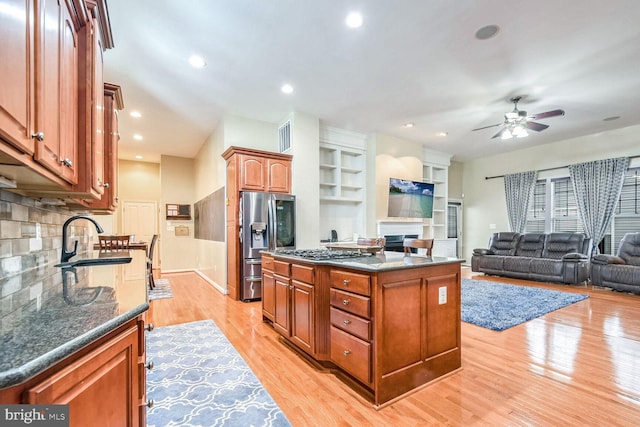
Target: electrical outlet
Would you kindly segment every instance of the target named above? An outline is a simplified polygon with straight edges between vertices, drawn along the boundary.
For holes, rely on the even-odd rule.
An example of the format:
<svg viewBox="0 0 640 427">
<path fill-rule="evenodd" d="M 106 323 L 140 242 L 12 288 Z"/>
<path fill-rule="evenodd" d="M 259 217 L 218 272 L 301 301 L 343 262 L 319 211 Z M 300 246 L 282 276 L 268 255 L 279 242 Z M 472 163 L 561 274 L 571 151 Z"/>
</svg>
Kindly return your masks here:
<svg viewBox="0 0 640 427">
<path fill-rule="evenodd" d="M 446 304 L 447 302 L 447 287 L 445 286 L 439 288 L 439 304 Z"/>
</svg>

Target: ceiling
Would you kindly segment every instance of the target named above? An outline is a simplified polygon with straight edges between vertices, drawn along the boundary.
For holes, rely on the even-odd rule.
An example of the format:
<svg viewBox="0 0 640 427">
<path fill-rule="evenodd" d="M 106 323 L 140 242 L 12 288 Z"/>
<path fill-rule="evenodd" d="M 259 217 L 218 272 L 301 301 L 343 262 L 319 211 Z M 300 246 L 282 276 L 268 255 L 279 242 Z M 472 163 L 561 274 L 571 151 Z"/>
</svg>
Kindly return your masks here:
<svg viewBox="0 0 640 427">
<path fill-rule="evenodd" d="M 462 161 L 640 123 L 640 2 L 636 0 L 527 1 L 519 0 L 437 0 L 369 1 L 224 0 L 108 0 L 108 5 L 115 47 L 105 53 L 105 80 L 122 86 L 125 108 L 120 117 L 120 158 L 158 162 L 161 154 L 193 158 L 224 115 L 235 115 L 279 124 L 293 111 L 317 116 L 322 124 L 367 134 L 377 132 L 420 143 L 429 148 L 451 154 L 454 160 Z M 518 106 L 531 114 L 561 108 L 567 115 L 539 121 L 551 127 L 526 138 L 506 140 L 490 139 L 501 127 L 475 131 L 471 129 L 501 123 L 505 112 L 514 108 L 508 99 L 517 95 L 524 96 Z M 358 29 L 347 28 L 344 17 L 354 9 L 362 12 L 364 24 Z M 478 40 L 475 31 L 486 25 L 499 25 L 499 32 L 488 40 Z M 195 70 L 186 61 L 191 54 L 203 55 L 208 66 Z M 294 92 L 288 95 L 279 90 L 284 83 L 292 84 Z M 131 118 L 129 111 L 141 111 L 142 118 Z M 411 129 L 402 126 L 409 122 L 416 124 Z M 143 135 L 140 141 L 133 139 L 134 134 Z"/>
</svg>

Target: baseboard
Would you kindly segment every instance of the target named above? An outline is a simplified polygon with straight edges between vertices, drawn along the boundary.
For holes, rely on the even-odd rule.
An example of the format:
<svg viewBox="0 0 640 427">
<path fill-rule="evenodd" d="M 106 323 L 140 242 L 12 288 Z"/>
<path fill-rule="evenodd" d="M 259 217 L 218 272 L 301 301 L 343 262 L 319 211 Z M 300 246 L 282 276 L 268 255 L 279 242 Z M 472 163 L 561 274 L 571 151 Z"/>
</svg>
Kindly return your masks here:
<svg viewBox="0 0 640 427">
<path fill-rule="evenodd" d="M 190 270 L 193 271 L 210 284 L 217 290 L 222 293 L 222 294 L 227 295 L 228 293 L 227 289 L 220 286 L 219 284 L 212 280 L 203 273 L 200 271 L 196 269 L 197 270 Z"/>
</svg>

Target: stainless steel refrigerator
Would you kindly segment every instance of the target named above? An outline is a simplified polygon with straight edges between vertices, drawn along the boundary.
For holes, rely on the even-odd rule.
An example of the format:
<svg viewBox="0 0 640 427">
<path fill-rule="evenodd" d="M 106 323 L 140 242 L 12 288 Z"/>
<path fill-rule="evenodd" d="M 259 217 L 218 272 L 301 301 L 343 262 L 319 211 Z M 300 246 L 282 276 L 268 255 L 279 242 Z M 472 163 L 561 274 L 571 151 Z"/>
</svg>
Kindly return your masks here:
<svg viewBox="0 0 640 427">
<path fill-rule="evenodd" d="M 288 194 L 253 192 L 242 192 L 240 200 L 240 239 L 242 260 L 240 292 L 240 300 L 245 301 L 251 301 L 260 300 L 262 292 L 261 281 L 261 251 L 287 248 L 295 249 L 295 196 Z"/>
</svg>

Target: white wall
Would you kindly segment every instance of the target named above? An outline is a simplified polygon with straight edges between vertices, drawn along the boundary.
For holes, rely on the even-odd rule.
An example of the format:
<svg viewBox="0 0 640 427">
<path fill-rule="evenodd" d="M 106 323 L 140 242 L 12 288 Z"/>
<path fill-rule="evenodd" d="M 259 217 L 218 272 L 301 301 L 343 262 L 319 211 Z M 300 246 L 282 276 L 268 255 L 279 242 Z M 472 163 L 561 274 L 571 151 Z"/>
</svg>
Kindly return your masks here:
<svg viewBox="0 0 640 427">
<path fill-rule="evenodd" d="M 472 249 L 487 247 L 490 235 L 497 231 L 509 231 L 504 190 L 504 182 L 503 178 L 485 179 L 487 177 L 533 170 L 556 168 L 577 163 L 623 156 L 640 156 L 640 125 L 567 140 L 480 159 L 463 162 L 463 236 L 462 256 L 470 264 Z M 566 168 L 539 173 L 539 177 L 569 176 Z M 495 229 L 490 228 L 490 224 L 495 224 Z"/>
</svg>

